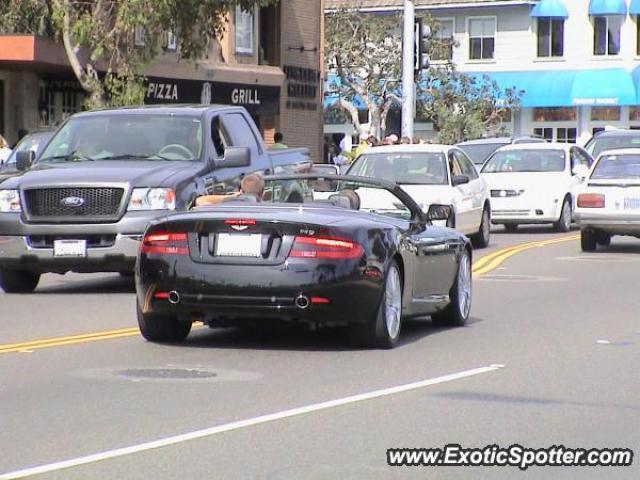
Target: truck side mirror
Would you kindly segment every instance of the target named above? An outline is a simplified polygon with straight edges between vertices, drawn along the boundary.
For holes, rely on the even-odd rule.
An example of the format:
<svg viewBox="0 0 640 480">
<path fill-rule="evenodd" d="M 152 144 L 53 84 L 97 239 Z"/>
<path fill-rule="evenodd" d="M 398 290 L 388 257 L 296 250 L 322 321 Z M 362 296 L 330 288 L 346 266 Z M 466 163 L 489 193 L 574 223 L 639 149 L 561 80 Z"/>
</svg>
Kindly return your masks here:
<svg viewBox="0 0 640 480">
<path fill-rule="evenodd" d="M 28 170 L 31 166 L 35 157 L 35 153 L 31 150 L 22 151 L 16 152 L 16 167 L 18 171 L 24 171 Z"/>
<path fill-rule="evenodd" d="M 251 164 L 251 155 L 249 147 L 226 147 L 223 159 L 214 161 L 216 168 L 231 168 L 246 167 Z"/>
</svg>

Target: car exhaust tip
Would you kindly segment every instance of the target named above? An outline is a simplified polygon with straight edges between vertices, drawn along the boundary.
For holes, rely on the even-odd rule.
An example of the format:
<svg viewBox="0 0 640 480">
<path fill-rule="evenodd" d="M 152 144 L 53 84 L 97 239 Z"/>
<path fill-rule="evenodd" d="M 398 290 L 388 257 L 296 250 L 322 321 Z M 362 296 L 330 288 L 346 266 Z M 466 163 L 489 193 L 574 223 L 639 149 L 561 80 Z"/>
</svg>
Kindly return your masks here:
<svg viewBox="0 0 640 480">
<path fill-rule="evenodd" d="M 170 304 L 176 305 L 179 303 L 180 303 L 181 298 L 179 293 L 176 291 L 172 291 L 169 293 L 168 300 Z"/>
<path fill-rule="evenodd" d="M 299 309 L 303 309 L 303 310 L 309 307 L 310 303 L 309 298 L 303 295 L 299 295 L 295 300 L 295 304 Z"/>
</svg>

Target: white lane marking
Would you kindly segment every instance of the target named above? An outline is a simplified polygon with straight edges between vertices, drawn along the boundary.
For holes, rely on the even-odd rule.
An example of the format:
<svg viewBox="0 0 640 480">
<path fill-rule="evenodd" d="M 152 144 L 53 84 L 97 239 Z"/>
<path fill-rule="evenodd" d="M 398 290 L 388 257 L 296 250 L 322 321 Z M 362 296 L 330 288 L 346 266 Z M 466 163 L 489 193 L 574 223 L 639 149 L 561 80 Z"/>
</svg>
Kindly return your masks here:
<svg viewBox="0 0 640 480">
<path fill-rule="evenodd" d="M 603 340 L 597 340 L 597 344 L 605 345 L 609 345 L 611 341 L 607 340 L 601 339 Z"/>
<path fill-rule="evenodd" d="M 148 442 L 76 458 L 10 472 L 0 475 L 0 480 L 18 479 L 40 474 L 88 464 L 164 447 L 257 425 L 302 415 L 329 409 L 345 405 L 392 395 L 488 373 L 505 367 L 500 364 L 493 364 L 489 366 L 476 368 L 438 377 L 332 400 L 229 423 Z"/>
</svg>

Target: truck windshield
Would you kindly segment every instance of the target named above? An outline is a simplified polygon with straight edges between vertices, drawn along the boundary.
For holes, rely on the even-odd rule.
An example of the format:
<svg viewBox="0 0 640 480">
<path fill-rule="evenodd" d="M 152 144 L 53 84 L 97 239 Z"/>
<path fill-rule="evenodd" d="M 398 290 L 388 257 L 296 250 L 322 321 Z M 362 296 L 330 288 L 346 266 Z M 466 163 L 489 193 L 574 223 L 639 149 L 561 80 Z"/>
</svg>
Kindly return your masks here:
<svg viewBox="0 0 640 480">
<path fill-rule="evenodd" d="M 200 158 L 202 147 L 202 125 L 199 118 L 163 114 L 119 114 L 105 115 L 86 117 L 80 116 L 69 120 L 56 134 L 40 157 L 39 162 L 103 161 L 135 159 L 155 161 L 167 160 L 174 161 L 192 161 Z"/>
</svg>

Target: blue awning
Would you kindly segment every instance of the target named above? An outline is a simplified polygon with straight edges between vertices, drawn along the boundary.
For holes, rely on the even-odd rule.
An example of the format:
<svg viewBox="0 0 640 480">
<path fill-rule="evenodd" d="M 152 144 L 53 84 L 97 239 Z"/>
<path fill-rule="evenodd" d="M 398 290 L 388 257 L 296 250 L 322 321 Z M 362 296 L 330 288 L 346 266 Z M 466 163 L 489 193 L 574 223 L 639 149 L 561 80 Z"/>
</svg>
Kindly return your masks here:
<svg viewBox="0 0 640 480">
<path fill-rule="evenodd" d="M 640 15 L 640 0 L 631 0 L 631 2 L 629 8 L 629 14 L 632 15 Z"/>
<path fill-rule="evenodd" d="M 479 73 L 472 74 L 478 79 L 485 75 L 491 80 L 495 81 L 501 90 L 509 88 L 525 91 L 521 98 L 521 106 L 526 108 L 539 107 L 554 107 L 584 105 L 620 106 L 639 104 L 633 75 L 629 71 L 620 68 L 618 69 L 543 71 L 496 72 L 483 74 Z"/>
<path fill-rule="evenodd" d="M 627 11 L 626 0 L 590 0 L 589 7 L 589 15 L 593 16 L 614 15 L 626 15 Z"/>
<path fill-rule="evenodd" d="M 568 18 L 568 11 L 562 0 L 542 0 L 534 6 L 531 12 L 530 17 L 541 17 L 564 18 Z"/>
<path fill-rule="evenodd" d="M 327 79 L 324 83 L 324 93 L 323 108 L 326 109 L 336 104 L 340 99 L 340 95 L 338 92 L 340 84 L 340 78 L 335 74 L 329 74 Z M 349 99 L 358 110 L 367 110 L 368 107 L 361 97 L 356 95 L 353 99 Z"/>
</svg>

